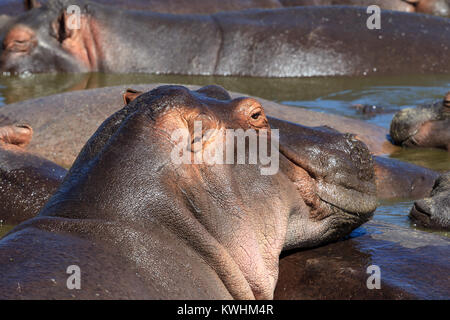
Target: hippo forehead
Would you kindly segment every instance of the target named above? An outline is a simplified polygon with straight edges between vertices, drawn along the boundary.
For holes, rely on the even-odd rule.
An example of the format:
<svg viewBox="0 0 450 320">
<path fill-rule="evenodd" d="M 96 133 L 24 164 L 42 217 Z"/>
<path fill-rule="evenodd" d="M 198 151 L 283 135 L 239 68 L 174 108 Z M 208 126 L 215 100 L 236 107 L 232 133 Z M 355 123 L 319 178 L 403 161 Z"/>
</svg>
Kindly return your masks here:
<svg viewBox="0 0 450 320">
<path fill-rule="evenodd" d="M 216 86 L 210 86 L 204 87 L 196 91 L 192 91 L 182 86 L 166 85 L 168 86 L 161 86 L 149 92 L 142 94 L 128 104 L 127 108 L 134 109 L 147 114 L 154 120 L 159 120 L 164 122 L 171 117 L 177 117 L 187 120 L 196 119 L 200 120 L 205 119 L 212 120 L 226 128 L 233 128 L 252 127 L 245 120 L 251 116 L 252 112 L 258 111 L 265 118 L 263 107 L 258 101 L 252 98 L 243 98 L 231 99 L 231 96 L 223 88 Z M 268 126 L 267 120 L 261 122 L 261 126 Z M 206 116 L 202 118 L 195 118 L 200 115 Z"/>
</svg>

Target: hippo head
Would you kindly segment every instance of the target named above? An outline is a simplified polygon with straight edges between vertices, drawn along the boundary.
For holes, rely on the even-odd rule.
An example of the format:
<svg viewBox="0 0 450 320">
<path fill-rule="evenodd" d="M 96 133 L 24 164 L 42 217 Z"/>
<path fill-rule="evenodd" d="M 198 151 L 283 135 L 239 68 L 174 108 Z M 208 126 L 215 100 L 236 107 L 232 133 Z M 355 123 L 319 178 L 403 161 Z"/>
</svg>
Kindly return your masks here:
<svg viewBox="0 0 450 320">
<path fill-rule="evenodd" d="M 450 146 L 450 91 L 443 100 L 430 105 L 421 106 L 414 108 L 407 108 L 402 110 L 395 115 L 391 123 L 390 130 L 391 137 L 396 144 L 405 146 L 428 147 L 442 148 L 448 150 Z"/>
<path fill-rule="evenodd" d="M 410 216 L 413 221 L 419 225 L 429 228 L 446 230 L 450 230 L 450 172 L 447 172 L 438 178 L 429 197 L 415 202 L 413 208 L 411 209 Z"/>
<path fill-rule="evenodd" d="M 87 17 L 88 5 L 82 5 L 80 1 L 51 0 L 46 3 L 9 20 L 3 31 L 3 42 L 0 60 L 0 71 L 14 73 L 71 72 L 83 72 L 97 69 L 97 52 L 94 39 L 96 32 L 91 19 Z M 80 19 L 75 19 L 75 15 L 70 10 L 70 4 L 77 4 Z"/>
<path fill-rule="evenodd" d="M 322 135 L 305 140 L 305 148 L 295 145 L 295 130 L 291 129 L 284 137 L 281 127 L 278 138 L 271 128 L 260 103 L 251 98 L 231 99 L 228 93 L 220 87 L 210 86 L 193 91 L 181 86 L 162 86 L 146 93 L 128 91 L 124 97 L 126 106 L 106 120 L 83 148 L 59 190 L 47 204 L 40 216 L 118 220 L 128 224 L 135 223 L 142 227 L 146 223 L 158 225 L 149 229 L 171 231 L 196 250 L 218 273 L 226 285 L 238 278 L 222 270 L 235 265 L 248 283 L 255 298 L 271 298 L 278 275 L 278 258 L 282 249 L 315 246 L 337 239 L 369 219 L 376 207 L 375 189 L 372 160 L 366 146 L 349 136 L 334 134 L 327 147 L 313 147 L 324 142 Z M 216 158 L 216 162 L 201 160 L 210 150 L 226 150 L 226 155 Z M 266 150 L 279 166 L 276 170 L 268 170 L 273 164 L 263 161 L 260 150 Z M 240 151 L 237 135 L 228 140 L 224 130 L 233 133 L 243 132 L 245 148 Z M 246 298 L 251 297 L 235 290 L 236 286 L 228 286 L 234 297 Z M 257 144 L 258 156 L 251 161 L 253 152 L 249 146 Z M 218 255 L 227 262 L 216 262 Z"/>
</svg>

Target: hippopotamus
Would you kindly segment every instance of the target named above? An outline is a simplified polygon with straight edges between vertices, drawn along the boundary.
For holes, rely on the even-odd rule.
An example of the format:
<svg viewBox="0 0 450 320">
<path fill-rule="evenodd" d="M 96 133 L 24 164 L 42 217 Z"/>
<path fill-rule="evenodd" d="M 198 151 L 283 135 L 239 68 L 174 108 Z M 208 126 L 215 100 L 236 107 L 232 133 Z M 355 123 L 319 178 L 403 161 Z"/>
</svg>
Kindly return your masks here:
<svg viewBox="0 0 450 320">
<path fill-rule="evenodd" d="M 227 1 L 213 0 L 190 0 L 187 6 L 186 1 L 182 0 L 90 0 L 93 2 L 102 4 L 117 8 L 133 10 L 145 10 L 162 13 L 183 14 L 206 14 L 224 11 L 230 11 L 243 10 L 253 8 L 280 8 L 284 6 L 277 0 L 231 0 Z M 40 7 L 48 1 L 45 0 L 7 0 L 5 4 L 0 4 L 0 14 L 18 15 L 29 9 Z"/>
<path fill-rule="evenodd" d="M 82 0 L 51 0 L 40 8 L 36 8 L 16 18 L 6 27 L 0 64 L 0 71 L 14 73 L 67 72 L 86 72 L 97 71 L 113 73 L 128 73 L 133 72 L 167 74 L 212 75 L 231 75 L 273 77 L 325 76 L 342 75 L 350 76 L 378 74 L 449 73 L 447 45 L 450 41 L 450 20 L 436 17 L 389 11 L 383 12 L 383 28 L 372 30 L 367 28 L 368 15 L 365 8 L 351 6 L 309 7 L 246 10 L 235 12 L 225 12 L 208 15 L 173 15 L 139 11 L 125 11 Z M 79 28 L 73 28 L 74 17 L 65 10 L 71 5 L 77 5 L 80 9 Z"/>
<path fill-rule="evenodd" d="M 410 212 L 409 216 L 417 225 L 429 228 L 435 229 L 450 230 L 450 171 L 441 175 L 437 180 L 429 197 L 416 201 Z"/>
<path fill-rule="evenodd" d="M 29 147 L 30 150 L 66 168 L 70 167 L 83 146 L 96 129 L 108 116 L 117 111 L 123 106 L 122 95 L 129 86 L 119 86 L 96 89 L 69 92 L 7 105 L 0 109 L 0 125 L 6 124 L 1 122 L 1 115 L 11 121 L 20 119 L 29 123 L 35 128 L 35 136 Z M 309 136 L 317 134 L 324 136 L 332 128 L 342 133 L 349 133 L 366 144 L 374 157 L 374 163 L 378 197 L 382 199 L 401 198 L 418 199 L 428 196 L 439 174 L 431 170 L 422 167 L 385 157 L 398 149 L 385 139 L 389 132 L 384 128 L 361 121 L 334 115 L 321 113 L 278 104 L 261 98 L 256 99 L 263 104 L 271 125 L 281 125 L 288 130 L 293 127 L 297 137 L 307 140 Z M 134 90 L 145 92 L 156 88 L 159 84 L 133 86 Z M 286 124 L 286 120 L 300 125 L 293 126 Z M 239 93 L 230 93 L 235 98 L 243 95 Z M 195 86 L 187 86 L 195 91 L 200 88 Z M 329 127 L 324 131 L 323 126 Z M 47 116 L 52 113 L 52 117 Z"/>
<path fill-rule="evenodd" d="M 423 105 L 413 108 L 407 108 L 397 112 L 391 122 L 390 131 L 390 135 L 394 143 L 407 147 L 426 147 L 441 148 L 450 151 L 450 92 L 448 92 L 443 100 L 431 104 Z"/>
<path fill-rule="evenodd" d="M 450 253 L 450 238 L 423 231 L 394 225 L 377 220 L 372 220 L 355 230 L 347 239 L 312 249 L 283 252 L 280 261 L 280 271 L 274 299 L 330 299 L 349 300 L 374 299 L 378 300 L 429 299 L 439 299 L 448 300 L 450 296 L 450 279 L 447 275 L 450 271 L 449 257 Z M 368 287 L 367 283 L 373 284 L 370 278 L 377 266 L 380 273 L 380 288 Z"/>
<path fill-rule="evenodd" d="M 0 200 L 1 204 L 0 211 L 0 222 L 3 224 L 14 225 L 33 217 L 40 211 L 46 202 L 57 188 L 66 174 L 66 170 L 50 161 L 26 151 L 25 147 L 29 144 L 33 131 L 29 125 L 20 123 L 12 125 L 0 127 Z"/>
<path fill-rule="evenodd" d="M 410 12 L 426 13 L 446 17 L 450 15 L 450 4 L 448 0 L 279 0 L 283 6 L 291 6 L 330 5 L 354 5 L 367 7 L 371 5 L 376 5 L 383 9 Z"/>
<path fill-rule="evenodd" d="M 279 257 L 282 250 L 317 246 L 340 238 L 369 219 L 376 207 L 373 163 L 368 149 L 363 143 L 346 135 L 336 134 L 328 142 L 316 137 L 322 146 L 328 144 L 329 152 L 339 146 L 340 152 L 321 153 L 322 167 L 300 154 L 304 150 L 291 135 L 272 138 L 271 129 L 261 104 L 254 99 L 244 97 L 233 99 L 222 88 L 210 86 L 193 91 L 181 86 L 162 86 L 143 94 L 125 94 L 127 105 L 104 121 L 83 148 L 59 188 L 47 203 L 38 216 L 19 225 L 0 241 L 0 299 L 62 298 L 195 299 L 271 299 L 277 282 Z M 241 164 L 177 163 L 173 161 L 174 148 L 180 143 L 183 150 L 193 157 L 204 153 L 201 146 L 222 144 L 224 137 L 217 132 L 224 130 L 253 130 L 260 139 L 263 131 L 268 140 L 260 140 L 259 148 L 267 142 L 271 145 L 278 140 L 279 148 L 271 148 L 271 156 L 279 156 L 279 170 L 267 175 L 261 174 L 261 169 L 267 165 L 260 160 L 250 164 L 248 150 L 244 152 L 246 161 Z M 66 268 L 75 265 L 81 270 L 81 290 L 68 290 Z M 197 120 L 204 124 L 200 136 L 181 140 L 173 139 L 174 132 L 181 129 L 194 133 Z"/>
<path fill-rule="evenodd" d="M 146 10 L 155 12 L 177 14 L 206 14 L 227 11 L 243 10 L 253 8 L 277 8 L 297 6 L 304 6 L 319 5 L 323 6 L 336 5 L 354 5 L 367 7 L 371 5 L 376 5 L 383 9 L 410 12 L 417 12 L 433 14 L 443 16 L 449 16 L 449 4 L 447 0 L 244 0 L 231 0 L 227 1 L 213 0 L 191 0 L 187 6 L 184 0 L 90 0 L 93 2 L 100 3 L 124 9 L 141 10 Z M 16 15 L 35 7 L 40 7 L 46 0 L 7 0 L 5 4 L 0 4 L 0 14 Z"/>
</svg>

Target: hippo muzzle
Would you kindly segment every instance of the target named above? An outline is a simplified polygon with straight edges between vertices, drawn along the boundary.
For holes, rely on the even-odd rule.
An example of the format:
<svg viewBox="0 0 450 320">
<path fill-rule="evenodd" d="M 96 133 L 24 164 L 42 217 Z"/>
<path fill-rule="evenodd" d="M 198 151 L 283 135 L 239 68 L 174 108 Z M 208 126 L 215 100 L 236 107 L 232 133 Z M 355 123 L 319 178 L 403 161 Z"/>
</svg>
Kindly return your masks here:
<svg viewBox="0 0 450 320">
<path fill-rule="evenodd" d="M 400 145 L 407 147 L 431 147 L 449 150 L 450 142 L 450 91 L 446 96 L 443 101 L 436 102 L 430 105 L 426 105 L 413 108 L 407 108 L 402 110 L 395 115 L 391 123 L 390 132 L 391 137 L 394 143 Z"/>
</svg>

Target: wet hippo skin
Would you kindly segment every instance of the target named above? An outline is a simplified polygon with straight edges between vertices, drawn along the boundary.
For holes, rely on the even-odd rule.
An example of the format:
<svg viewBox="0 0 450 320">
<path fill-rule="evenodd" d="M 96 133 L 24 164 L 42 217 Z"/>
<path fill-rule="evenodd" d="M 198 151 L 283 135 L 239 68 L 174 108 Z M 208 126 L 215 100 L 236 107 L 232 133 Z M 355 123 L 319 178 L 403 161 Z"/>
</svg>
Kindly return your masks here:
<svg viewBox="0 0 450 320">
<path fill-rule="evenodd" d="M 22 119 L 32 124 L 35 129 L 35 137 L 28 148 L 48 159 L 69 168 L 82 146 L 103 120 L 116 111 L 123 105 L 121 94 L 127 87 L 120 86 L 60 94 L 17 103 L 6 106 L 0 110 L 0 114 L 9 119 Z M 356 137 L 365 143 L 375 155 L 389 153 L 396 148 L 385 139 L 388 133 L 386 129 L 360 121 L 334 115 L 319 113 L 298 108 L 285 106 L 259 98 L 269 116 L 287 120 L 309 126 L 327 126 L 335 129 L 343 133 L 357 133 Z M 417 166 L 392 159 L 386 159 L 375 157 L 375 167 L 379 192 L 378 197 L 383 199 L 400 198 L 420 198 L 428 196 L 437 174 L 430 170 Z M 309 136 L 314 135 L 314 129 L 300 126 L 294 126 L 296 132 L 303 136 Z M 158 85 L 143 85 L 132 87 L 143 92 L 149 90 Z M 232 93 L 232 97 L 239 97 L 243 94 Z M 271 118 L 271 125 L 277 120 Z M 198 89 L 195 85 L 188 87 Z M 55 115 L 49 119 L 48 114 Z"/>
<path fill-rule="evenodd" d="M 0 220 L 2 224 L 13 225 L 21 222 L 36 216 L 53 193 L 59 186 L 66 173 L 65 169 L 43 158 L 29 152 L 25 148 L 32 136 L 32 130 L 30 126 L 22 124 L 13 125 L 0 127 Z"/>
<path fill-rule="evenodd" d="M 450 270 L 450 242 L 447 238 L 425 232 L 392 225 L 378 221 L 370 221 L 355 231 L 353 238 L 314 249 L 295 252 L 291 251 L 283 254 L 280 260 L 280 275 L 274 295 L 274 299 L 411 299 L 448 299 L 450 295 L 450 281 L 447 276 Z M 380 267 L 381 275 L 381 289 L 367 289 L 366 281 L 370 275 L 366 272 L 369 265 L 376 265 Z"/>
<path fill-rule="evenodd" d="M 450 171 L 441 175 L 436 181 L 429 197 L 416 201 L 410 212 L 409 216 L 417 225 L 433 229 L 450 231 Z"/>
<path fill-rule="evenodd" d="M 418 1 L 396 0 L 230 0 L 226 1 L 214 0 L 190 0 L 188 6 L 184 0 L 95 0 L 91 2 L 101 3 L 106 5 L 129 10 L 145 10 L 162 13 L 183 14 L 191 13 L 204 14 L 226 11 L 243 10 L 253 8 L 278 8 L 295 6 L 324 5 L 352 5 L 361 6 L 378 5 L 382 9 L 403 11 L 408 12 L 420 12 L 434 14 L 443 16 L 447 16 L 449 5 L 448 0 L 424 0 Z M 41 5 L 47 1 L 27 0 L 5 0 L 0 5 L 0 14 L 17 15 L 23 13 L 24 9 Z"/>
<path fill-rule="evenodd" d="M 94 4 L 85 5 L 82 0 L 70 1 L 58 0 L 19 17 L 5 29 L 4 46 L 0 66 L 1 71 L 18 73 L 103 71 L 101 72 L 133 72 L 204 75 L 237 75 L 274 77 L 391 74 L 449 73 L 448 50 L 446 44 L 450 42 L 450 21 L 446 19 L 388 11 L 383 13 L 383 27 L 379 30 L 368 30 L 366 23 L 368 16 L 364 8 L 346 6 L 284 8 L 275 10 L 251 10 L 198 16 L 190 15 L 178 16 L 146 12 L 124 12 Z M 80 29 L 68 31 L 68 16 L 63 9 L 70 4 L 78 4 L 82 9 Z"/>
<path fill-rule="evenodd" d="M 29 146 L 29 150 L 38 154 L 67 168 L 71 166 L 82 147 L 100 124 L 109 116 L 123 107 L 122 93 L 131 86 L 123 85 L 119 86 L 63 93 L 6 105 L 0 108 L 0 125 L 5 125 L 20 121 L 28 122 L 34 129 L 34 136 Z M 329 126 L 343 133 L 348 132 L 353 133 L 368 146 L 372 153 L 377 155 L 388 154 L 399 149 L 387 141 L 386 137 L 389 133 L 387 129 L 361 121 L 335 115 L 321 113 L 283 105 L 260 98 L 257 98 L 263 105 L 268 115 L 275 118 L 286 120 L 308 126 Z M 161 84 L 147 84 L 145 85 L 131 85 L 132 88 L 141 91 L 150 91 Z M 234 97 L 241 97 L 242 93 L 229 93 Z M 197 90 L 199 86 L 186 86 L 193 90 Z"/>
<path fill-rule="evenodd" d="M 226 90 L 211 85 L 193 92 L 182 86 L 163 86 L 139 95 L 134 90 L 123 94 L 127 105 L 107 119 L 85 145 L 60 187 L 37 217 L 20 224 L 0 241 L 0 299 L 33 298 L 77 298 L 230 299 L 271 299 L 278 276 L 278 257 L 282 250 L 317 246 L 339 239 L 369 219 L 376 207 L 374 172 L 372 159 L 366 145 L 351 137 L 334 132 L 320 143 L 326 151 L 320 157 L 327 165 L 318 167 L 300 154 L 296 141 L 281 138 L 279 152 L 279 170 L 271 175 L 261 175 L 262 163 L 225 165 L 177 164 L 170 160 L 174 145 L 170 137 L 174 131 L 185 127 L 191 132 L 196 121 L 201 121 L 206 128 L 253 129 L 260 135 L 263 130 L 271 130 L 263 108 L 256 99 L 243 97 L 231 100 Z M 203 139 L 182 140 L 184 150 L 194 153 L 202 152 L 198 144 L 213 145 L 224 139 L 216 133 L 211 135 L 204 133 Z M 67 290 L 65 268 L 75 264 L 81 268 L 84 280 L 82 290 Z M 339 146 L 340 153 L 332 151 L 333 146 Z"/>
</svg>

